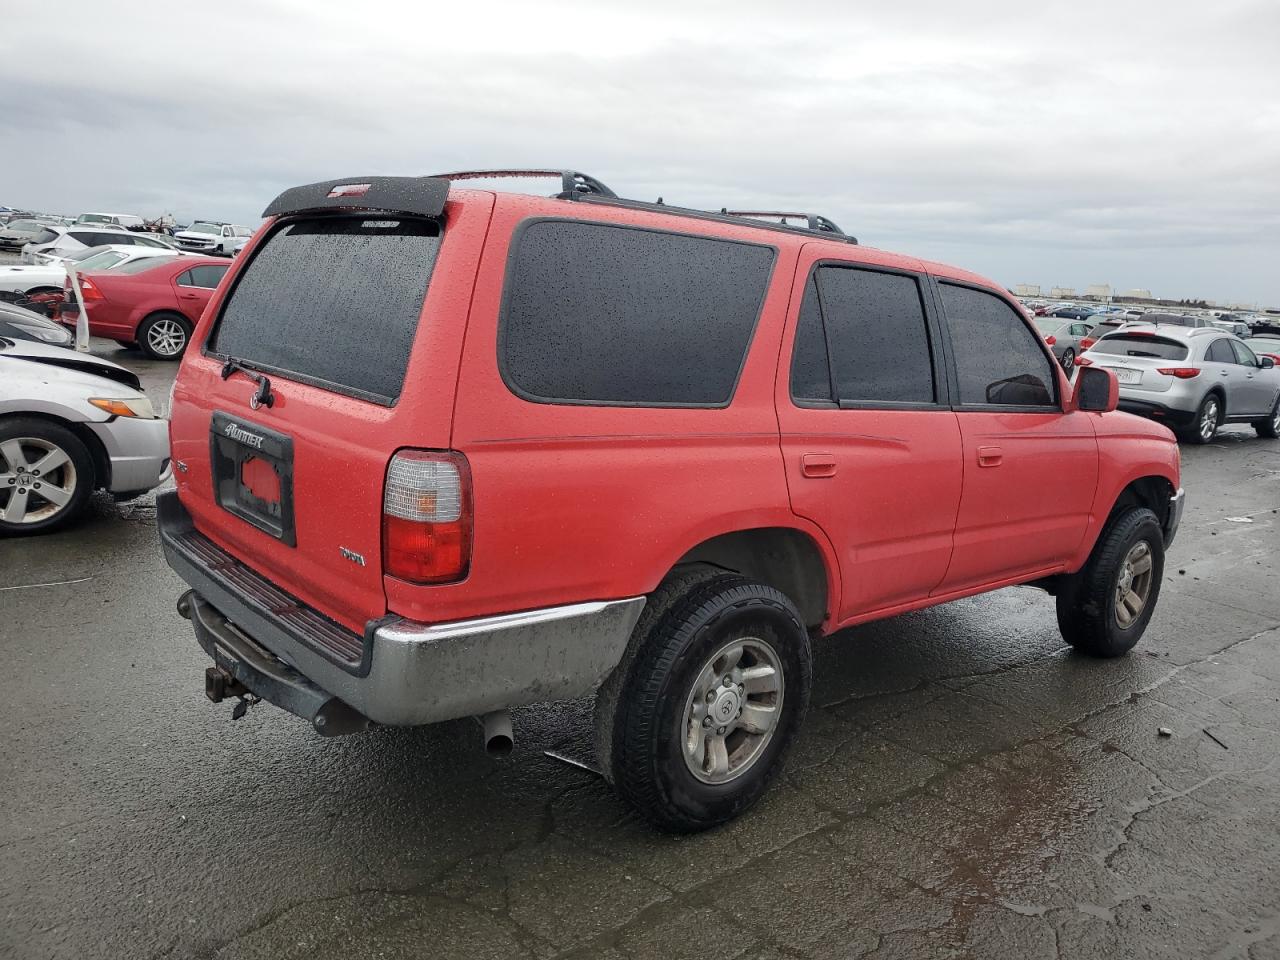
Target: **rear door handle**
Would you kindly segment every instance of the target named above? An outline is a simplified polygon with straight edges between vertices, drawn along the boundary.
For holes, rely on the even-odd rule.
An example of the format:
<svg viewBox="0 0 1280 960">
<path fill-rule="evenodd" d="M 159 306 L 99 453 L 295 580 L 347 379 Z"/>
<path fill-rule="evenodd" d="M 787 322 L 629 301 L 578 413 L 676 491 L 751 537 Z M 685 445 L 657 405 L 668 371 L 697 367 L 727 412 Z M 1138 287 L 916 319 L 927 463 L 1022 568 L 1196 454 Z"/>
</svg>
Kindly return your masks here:
<svg viewBox="0 0 1280 960">
<path fill-rule="evenodd" d="M 802 474 L 807 477 L 816 478 L 827 478 L 832 477 L 836 474 L 837 464 L 834 456 L 825 454 L 803 454 L 802 459 Z"/>
<path fill-rule="evenodd" d="M 977 450 L 977 462 L 980 467 L 994 467 L 1002 464 L 1002 451 L 1000 447 L 996 446 L 980 446 Z"/>
<path fill-rule="evenodd" d="M 198 299 L 197 295 L 188 293 L 185 293 L 180 295 L 184 299 L 189 299 L 191 300 Z"/>
</svg>

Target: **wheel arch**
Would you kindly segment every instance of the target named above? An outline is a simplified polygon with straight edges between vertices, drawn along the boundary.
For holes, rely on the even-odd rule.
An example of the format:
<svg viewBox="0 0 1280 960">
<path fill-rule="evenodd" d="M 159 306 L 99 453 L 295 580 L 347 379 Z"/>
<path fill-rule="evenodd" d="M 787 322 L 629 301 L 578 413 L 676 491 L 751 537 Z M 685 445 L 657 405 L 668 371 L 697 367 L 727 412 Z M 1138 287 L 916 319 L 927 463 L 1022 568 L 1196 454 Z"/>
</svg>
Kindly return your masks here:
<svg viewBox="0 0 1280 960">
<path fill-rule="evenodd" d="M 685 551 L 672 565 L 666 576 L 682 568 L 697 564 L 706 564 L 736 573 L 775 588 L 790 598 L 800 612 L 807 628 L 818 628 L 827 622 L 838 596 L 839 582 L 829 543 L 810 532 L 794 526 L 761 526 L 727 531 L 705 538 Z"/>
</svg>

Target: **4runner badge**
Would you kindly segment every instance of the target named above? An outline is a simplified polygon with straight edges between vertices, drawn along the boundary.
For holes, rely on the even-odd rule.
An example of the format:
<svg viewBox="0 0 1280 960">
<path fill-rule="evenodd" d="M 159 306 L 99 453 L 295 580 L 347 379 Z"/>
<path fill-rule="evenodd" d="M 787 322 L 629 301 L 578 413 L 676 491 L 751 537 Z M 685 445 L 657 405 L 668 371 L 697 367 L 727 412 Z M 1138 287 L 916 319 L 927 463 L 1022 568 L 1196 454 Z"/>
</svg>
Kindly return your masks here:
<svg viewBox="0 0 1280 960">
<path fill-rule="evenodd" d="M 261 449 L 265 438 L 246 430 L 234 422 L 229 422 L 224 428 L 224 436 L 257 449 Z"/>
<path fill-rule="evenodd" d="M 346 559 L 363 567 L 366 566 L 365 558 L 360 554 L 343 546 L 339 546 L 340 555 Z"/>
</svg>

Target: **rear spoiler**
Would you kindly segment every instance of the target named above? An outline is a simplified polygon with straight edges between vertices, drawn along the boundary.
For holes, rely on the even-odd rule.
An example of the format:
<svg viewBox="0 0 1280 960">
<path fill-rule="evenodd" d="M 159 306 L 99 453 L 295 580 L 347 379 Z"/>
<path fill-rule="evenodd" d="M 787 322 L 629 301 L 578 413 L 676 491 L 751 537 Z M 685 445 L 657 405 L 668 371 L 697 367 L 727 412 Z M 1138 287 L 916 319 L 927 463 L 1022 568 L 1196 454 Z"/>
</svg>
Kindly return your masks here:
<svg viewBox="0 0 1280 960">
<path fill-rule="evenodd" d="M 263 212 L 263 218 L 311 212 L 331 212 L 335 210 L 355 210 L 410 214 L 430 218 L 438 218 L 442 215 L 450 186 L 447 179 L 423 177 L 373 177 L 365 176 L 331 180 L 287 189 L 272 201 Z"/>
</svg>

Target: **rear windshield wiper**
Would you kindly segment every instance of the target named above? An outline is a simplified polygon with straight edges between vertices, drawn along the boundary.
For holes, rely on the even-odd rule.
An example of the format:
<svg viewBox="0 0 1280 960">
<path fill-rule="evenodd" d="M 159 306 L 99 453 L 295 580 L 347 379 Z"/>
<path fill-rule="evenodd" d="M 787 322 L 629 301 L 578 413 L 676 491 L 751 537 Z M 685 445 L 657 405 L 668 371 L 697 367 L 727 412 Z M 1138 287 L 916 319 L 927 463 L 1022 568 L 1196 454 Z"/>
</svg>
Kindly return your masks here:
<svg viewBox="0 0 1280 960">
<path fill-rule="evenodd" d="M 221 378 L 225 381 L 237 371 L 242 373 L 257 384 L 258 388 L 249 400 L 251 408 L 257 410 L 260 406 L 273 407 L 274 399 L 269 378 L 249 368 L 236 358 L 228 357 L 224 363 L 221 372 Z"/>
</svg>

